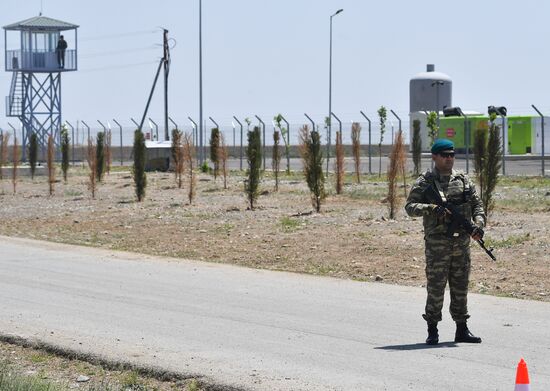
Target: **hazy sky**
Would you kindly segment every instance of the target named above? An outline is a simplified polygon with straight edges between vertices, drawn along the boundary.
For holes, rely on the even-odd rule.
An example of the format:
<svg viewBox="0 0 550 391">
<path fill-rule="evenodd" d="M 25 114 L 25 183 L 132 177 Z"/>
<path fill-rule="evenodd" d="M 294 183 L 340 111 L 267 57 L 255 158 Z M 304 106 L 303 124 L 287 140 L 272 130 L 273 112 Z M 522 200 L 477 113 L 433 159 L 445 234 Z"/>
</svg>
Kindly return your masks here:
<svg viewBox="0 0 550 391">
<path fill-rule="evenodd" d="M 359 109 L 373 116 L 380 105 L 392 108 L 405 119 L 408 114 L 408 91 L 410 78 L 425 69 L 427 63 L 434 63 L 437 70 L 448 74 L 453 80 L 453 104 L 469 110 L 485 111 L 487 105 L 506 105 L 511 112 L 530 114 L 532 102 L 550 113 L 550 60 L 546 46 L 550 32 L 550 1 L 465 0 L 458 2 L 427 0 L 408 1 L 312 0 L 203 0 L 204 117 L 213 116 L 220 124 L 229 125 L 233 115 L 243 118 L 259 115 L 269 122 L 280 111 L 292 122 L 306 122 L 302 113 L 308 113 L 321 123 L 328 110 L 329 16 L 340 7 L 345 11 L 333 19 L 333 111 L 347 122 L 359 119 Z M 166 27 L 177 43 L 172 50 L 172 65 L 170 77 L 170 115 L 178 122 L 187 124 L 188 115 L 198 120 L 198 0 L 43 0 L 43 15 L 79 25 L 79 71 L 62 75 L 63 118 L 72 121 L 83 119 L 91 123 L 116 118 L 125 124 L 141 117 L 162 50 L 162 34 L 159 27 Z M 0 22 L 2 26 L 39 15 L 41 0 L 10 1 L 0 0 Z M 150 111 L 151 117 L 162 123 L 162 84 L 159 84 Z M 9 92 L 11 74 L 1 71 L 0 88 L 6 97 Z M 0 127 L 6 127 L 5 108 L 1 106 Z M 69 49 L 75 46 L 69 39 Z"/>
</svg>

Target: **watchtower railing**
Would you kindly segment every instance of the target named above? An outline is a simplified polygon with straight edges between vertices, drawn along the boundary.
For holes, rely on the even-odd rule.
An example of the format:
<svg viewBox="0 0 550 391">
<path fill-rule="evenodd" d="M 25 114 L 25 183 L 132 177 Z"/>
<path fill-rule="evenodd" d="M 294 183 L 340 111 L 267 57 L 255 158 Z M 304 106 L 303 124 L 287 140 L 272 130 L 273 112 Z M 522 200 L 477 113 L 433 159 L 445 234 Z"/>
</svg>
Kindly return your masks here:
<svg viewBox="0 0 550 391">
<path fill-rule="evenodd" d="M 11 50 L 6 50 L 5 65 L 6 71 L 40 72 L 77 71 L 76 54 L 76 50 L 72 49 L 65 51 L 64 62 L 64 67 L 60 68 L 58 61 L 58 55 L 57 51 L 35 50 L 31 51 Z"/>
</svg>

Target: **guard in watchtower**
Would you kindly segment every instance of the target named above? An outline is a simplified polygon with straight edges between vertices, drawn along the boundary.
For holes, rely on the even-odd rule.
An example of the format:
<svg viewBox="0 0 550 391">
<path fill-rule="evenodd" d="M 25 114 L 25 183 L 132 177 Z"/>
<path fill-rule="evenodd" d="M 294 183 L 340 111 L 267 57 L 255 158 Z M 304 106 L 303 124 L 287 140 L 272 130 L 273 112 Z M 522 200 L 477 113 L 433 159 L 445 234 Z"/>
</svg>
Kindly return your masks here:
<svg viewBox="0 0 550 391">
<path fill-rule="evenodd" d="M 438 344 L 439 340 L 437 325 L 442 319 L 442 311 L 445 289 L 448 281 L 450 290 L 450 313 L 456 324 L 455 342 L 480 343 L 482 338 L 474 336 L 467 327 L 468 312 L 467 307 L 467 298 L 470 269 L 470 238 L 477 240 L 482 238 L 486 217 L 474 184 L 466 174 L 453 169 L 455 154 L 453 141 L 438 138 L 431 149 L 434 168 L 420 175 L 410 191 L 405 208 L 408 215 L 412 217 L 423 217 L 425 248 L 427 286 L 427 300 L 423 316 L 428 326 L 427 344 L 432 345 Z M 473 219 L 475 227 L 470 234 L 460 226 L 453 232 L 448 232 L 451 218 L 449 209 L 437 204 L 427 196 L 427 190 L 435 190 L 443 201 L 454 205 L 469 222 Z"/>
<path fill-rule="evenodd" d="M 64 68 L 65 64 L 65 52 L 68 46 L 66 41 L 64 40 L 64 36 L 62 35 L 61 34 L 57 43 L 56 51 L 57 53 L 57 59 L 59 68 Z"/>
</svg>

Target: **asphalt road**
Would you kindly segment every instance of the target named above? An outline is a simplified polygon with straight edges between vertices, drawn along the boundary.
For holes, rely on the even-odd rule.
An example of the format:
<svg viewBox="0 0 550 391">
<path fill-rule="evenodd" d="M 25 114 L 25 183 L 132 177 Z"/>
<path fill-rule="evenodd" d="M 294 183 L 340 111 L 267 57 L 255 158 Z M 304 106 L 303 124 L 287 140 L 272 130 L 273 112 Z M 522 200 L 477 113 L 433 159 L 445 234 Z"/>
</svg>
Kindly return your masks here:
<svg viewBox="0 0 550 391">
<path fill-rule="evenodd" d="M 176 260 L 12 238 L 0 237 L 0 333 L 34 339 L 68 348 L 147 365 L 153 365 L 211 379 L 216 383 L 260 390 L 513 390 L 517 363 L 523 356 L 528 364 L 533 390 L 550 390 L 550 303 L 537 302 L 477 295 L 470 295 L 471 329 L 484 338 L 481 345 L 453 344 L 454 326 L 446 313 L 440 328 L 442 344 L 436 347 L 424 346 L 425 324 L 420 315 L 423 311 L 424 289 L 249 269 L 225 265 Z"/>
</svg>

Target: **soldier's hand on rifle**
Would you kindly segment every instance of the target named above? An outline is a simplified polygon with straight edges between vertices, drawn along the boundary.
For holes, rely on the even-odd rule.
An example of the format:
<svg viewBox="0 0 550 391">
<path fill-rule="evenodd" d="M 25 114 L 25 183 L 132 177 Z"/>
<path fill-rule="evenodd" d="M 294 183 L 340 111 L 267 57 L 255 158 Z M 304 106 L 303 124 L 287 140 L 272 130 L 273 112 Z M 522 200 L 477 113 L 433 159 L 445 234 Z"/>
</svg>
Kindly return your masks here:
<svg viewBox="0 0 550 391">
<path fill-rule="evenodd" d="M 478 227 L 475 227 L 471 234 L 472 239 L 477 241 L 478 240 L 482 239 L 484 235 L 484 232 L 482 228 Z"/>
<path fill-rule="evenodd" d="M 432 211 L 439 217 L 444 217 L 448 214 L 450 214 L 450 213 L 447 209 L 442 206 L 438 205 L 433 205 Z"/>
</svg>

